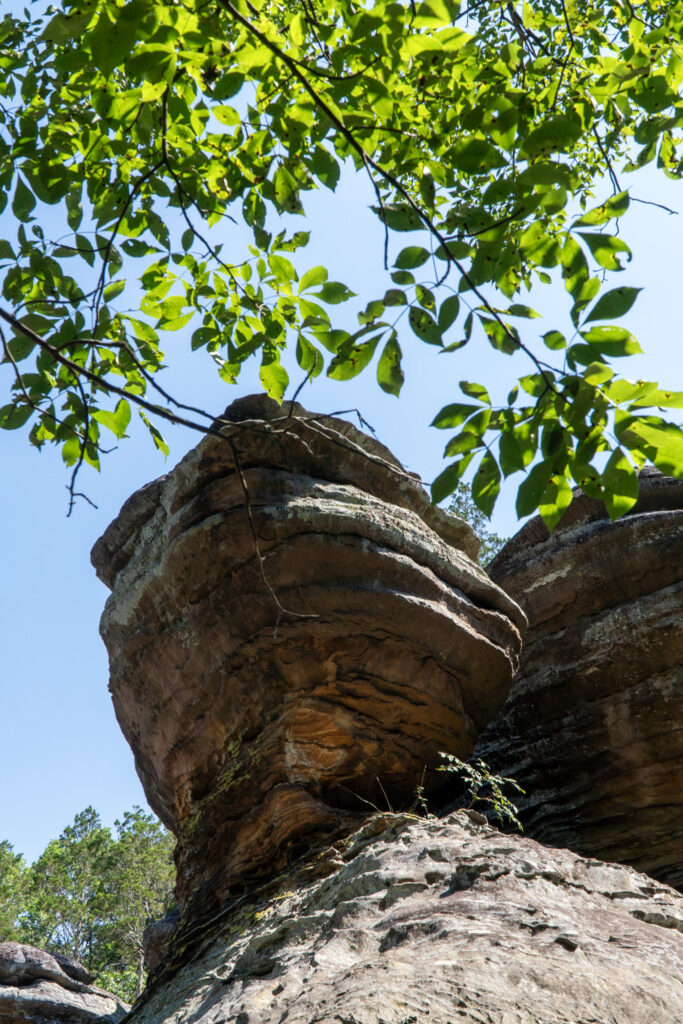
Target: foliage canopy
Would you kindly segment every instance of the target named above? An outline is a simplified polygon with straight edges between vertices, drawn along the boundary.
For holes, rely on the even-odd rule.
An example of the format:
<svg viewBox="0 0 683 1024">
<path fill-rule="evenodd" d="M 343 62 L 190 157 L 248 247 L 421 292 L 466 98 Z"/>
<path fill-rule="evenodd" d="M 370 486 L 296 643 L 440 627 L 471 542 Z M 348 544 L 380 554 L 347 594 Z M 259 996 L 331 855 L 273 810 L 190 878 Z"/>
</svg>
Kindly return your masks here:
<svg viewBox="0 0 683 1024">
<path fill-rule="evenodd" d="M 398 396 L 403 382 L 401 348 L 417 342 L 437 347 L 451 362 L 464 344 L 489 345 L 502 357 L 522 352 L 529 367 L 501 406 L 491 401 L 485 385 L 465 381 L 433 424 L 452 433 L 445 448 L 449 464 L 432 485 L 435 501 L 448 497 L 468 471 L 477 507 L 490 515 L 504 477 L 525 470 L 516 505 L 520 516 L 539 510 L 551 528 L 570 500 L 572 482 L 604 500 L 614 518 L 630 508 L 638 491 L 635 469 L 648 459 L 667 473 L 683 472 L 683 438 L 669 411 L 683 409 L 683 393 L 616 377 L 610 361 L 641 351 L 635 337 L 617 321 L 631 309 L 639 290 L 612 281 L 631 255 L 617 228 L 631 197 L 618 176 L 654 161 L 672 179 L 683 173 L 678 134 L 683 117 L 683 3 L 679 0 L 477 0 L 297 0 L 62 0 L 61 8 L 4 19 L 0 32 L 0 209 L 8 203 L 18 224 L 17 236 L 0 239 L 4 360 L 14 373 L 11 398 L 0 410 L 0 427 L 29 426 L 32 444 L 58 443 L 68 466 L 99 465 L 102 431 L 123 438 L 135 406 L 163 451 L 159 417 L 206 429 L 213 416 L 171 400 L 160 384 L 163 332 L 191 331 L 191 348 L 209 350 L 223 379 L 234 383 L 246 358 L 257 357 L 263 388 L 280 401 L 290 381 L 281 356 L 293 347 L 302 377 L 354 378 L 374 360 L 379 386 Z M 335 189 L 344 163 L 371 179 L 376 213 L 385 226 L 386 289 L 357 311 L 352 290 L 321 266 L 303 268 L 311 225 L 297 222 L 311 188 Z M 566 320 L 535 326 L 536 312 L 519 298 L 533 286 L 562 279 L 568 298 Z M 41 227 L 43 203 L 63 211 L 64 234 L 52 240 Z M 239 222 L 251 235 L 242 252 L 233 226 Z M 342 329 L 339 319 L 353 307 L 358 327 Z M 597 203 L 595 191 L 606 177 L 613 194 Z"/>
</svg>

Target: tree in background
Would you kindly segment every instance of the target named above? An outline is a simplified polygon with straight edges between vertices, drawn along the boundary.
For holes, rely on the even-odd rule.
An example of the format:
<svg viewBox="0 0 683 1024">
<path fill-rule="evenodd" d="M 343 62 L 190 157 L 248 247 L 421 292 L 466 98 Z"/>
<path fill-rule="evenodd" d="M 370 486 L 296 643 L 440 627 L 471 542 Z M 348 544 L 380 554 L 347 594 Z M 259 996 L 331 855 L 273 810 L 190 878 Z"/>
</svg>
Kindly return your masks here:
<svg viewBox="0 0 683 1024">
<path fill-rule="evenodd" d="M 142 935 L 147 924 L 164 916 L 171 904 L 175 875 L 172 855 L 174 840 L 153 816 L 136 807 L 116 823 L 116 838 L 104 827 L 92 806 L 79 813 L 58 839 L 51 841 L 36 862 L 28 868 L 7 842 L 0 843 L 0 941 L 15 940 L 69 956 L 84 965 L 95 977 L 98 984 L 131 1002 L 140 993 L 144 979 Z"/>
<path fill-rule="evenodd" d="M 75 816 L 73 825 L 67 827 L 59 838 L 50 842 L 40 857 L 28 871 L 26 913 L 22 923 L 22 932 L 27 942 L 38 947 L 62 953 L 81 963 L 94 975 L 99 969 L 98 952 L 113 909 L 113 903 L 107 882 L 113 867 L 113 844 L 110 831 L 102 826 L 98 815 L 91 806 Z"/>
<path fill-rule="evenodd" d="M 15 854 L 12 845 L 5 840 L 0 843 L 0 941 L 19 940 L 19 916 L 25 905 L 24 892 L 25 866 L 23 857 L 19 854 Z"/>
<path fill-rule="evenodd" d="M 479 563 L 485 567 L 503 547 L 509 538 L 503 538 L 490 528 L 488 518 L 475 503 L 468 487 L 461 482 L 457 486 L 447 510 L 464 520 L 473 528 L 481 543 L 478 558 Z"/>
<path fill-rule="evenodd" d="M 110 945 L 110 959 L 99 976 L 99 982 L 105 987 L 125 986 L 126 995 L 140 996 L 144 979 L 143 933 L 149 923 L 164 917 L 172 905 L 175 880 L 175 870 L 173 858 L 174 839 L 151 814 L 144 814 L 139 807 L 125 813 L 123 821 L 116 821 L 117 837 L 114 845 L 115 857 L 107 880 L 113 907 L 107 938 Z"/>
<path fill-rule="evenodd" d="M 0 30 L 0 209 L 8 203 L 17 225 L 16 237 L 0 239 L 4 360 L 13 380 L 0 422 L 7 430 L 28 425 L 33 445 L 58 444 L 74 479 L 83 464 L 99 467 L 107 436 L 124 437 L 135 408 L 164 452 L 160 419 L 211 431 L 214 411 L 189 407 L 161 386 L 162 338 L 183 330 L 192 348 L 208 352 L 225 382 L 236 382 L 245 359 L 257 357 L 265 391 L 281 401 L 290 383 L 282 352 L 294 347 L 300 383 L 321 373 L 348 381 L 374 362 L 379 387 L 397 396 L 403 384 L 402 346 L 425 342 L 453 361 L 462 345 L 491 345 L 493 361 L 521 355 L 527 367 L 500 404 L 481 383 L 463 381 L 433 425 L 453 433 L 445 446 L 449 464 L 431 486 L 435 501 L 449 497 L 467 472 L 477 508 L 490 516 L 503 478 L 522 471 L 516 509 L 521 517 L 538 509 L 551 529 L 571 499 L 573 482 L 604 502 L 614 518 L 637 500 L 637 468 L 649 459 L 666 473 L 683 473 L 683 433 L 668 411 L 683 409 L 683 391 L 616 377 L 611 360 L 641 351 L 638 342 L 622 323 L 640 291 L 611 280 L 631 257 L 620 224 L 632 199 L 621 175 L 653 162 L 671 179 L 683 176 L 680 135 L 683 118 L 683 0 L 525 0 L 524 4 L 500 0 L 305 0 L 289 5 L 257 0 L 62 0 L 61 6 L 5 17 Z M 344 165 L 369 178 L 385 233 L 386 286 L 357 308 L 350 288 L 304 260 L 313 224 L 305 220 L 305 196 L 313 188 L 335 189 Z M 545 323 L 526 301 L 528 290 L 553 282 L 564 284 L 568 308 Z"/>
</svg>

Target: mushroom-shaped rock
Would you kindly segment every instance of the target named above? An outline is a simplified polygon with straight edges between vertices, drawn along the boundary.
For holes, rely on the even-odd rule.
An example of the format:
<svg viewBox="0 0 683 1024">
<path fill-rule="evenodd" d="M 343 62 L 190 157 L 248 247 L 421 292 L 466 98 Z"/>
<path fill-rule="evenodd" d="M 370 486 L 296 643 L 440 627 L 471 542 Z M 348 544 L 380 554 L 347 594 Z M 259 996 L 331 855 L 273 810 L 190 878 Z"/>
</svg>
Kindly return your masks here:
<svg viewBox="0 0 683 1024">
<path fill-rule="evenodd" d="M 57 1020 L 74 1024 L 118 1024 L 130 1008 L 114 995 L 90 984 L 92 978 L 81 965 L 60 954 L 52 954 L 34 947 L 14 942 L 0 943 L 0 1020 L 5 1024 L 54 1024 Z"/>
<path fill-rule="evenodd" d="M 383 446 L 341 419 L 314 415 L 291 402 L 281 407 L 262 395 L 234 402 L 205 439 L 169 474 L 133 495 L 92 551 L 95 568 L 112 590 L 102 621 L 102 634 L 110 654 L 112 699 L 151 805 L 178 838 L 178 901 L 199 916 L 253 879 L 276 870 L 307 848 L 313 835 L 346 832 L 375 806 L 409 806 L 426 768 L 426 786 L 437 785 L 439 750 L 469 756 L 477 736 L 505 699 L 516 666 L 524 617 L 515 603 L 472 561 L 478 544 L 469 526 L 431 506 L 422 487 Z"/>
<path fill-rule="evenodd" d="M 528 792 L 521 800 L 521 816 L 527 833 L 545 843 L 569 847 L 586 855 L 627 863 L 680 889 L 683 881 L 683 482 L 647 469 L 640 474 L 640 496 L 631 513 L 613 523 L 606 519 L 601 504 L 579 493 L 551 538 L 540 520 L 531 520 L 488 566 L 492 577 L 522 605 L 530 621 L 518 677 L 504 706 L 479 741 L 476 752 L 500 773 L 515 777 Z"/>
</svg>

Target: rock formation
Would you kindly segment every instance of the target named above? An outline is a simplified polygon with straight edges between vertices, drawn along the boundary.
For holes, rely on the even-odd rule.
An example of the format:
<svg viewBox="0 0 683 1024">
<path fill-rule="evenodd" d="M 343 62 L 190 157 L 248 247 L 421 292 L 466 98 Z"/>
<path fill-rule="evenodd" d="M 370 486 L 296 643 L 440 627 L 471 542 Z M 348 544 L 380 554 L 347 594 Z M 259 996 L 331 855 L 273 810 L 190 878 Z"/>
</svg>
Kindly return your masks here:
<svg viewBox="0 0 683 1024">
<path fill-rule="evenodd" d="M 683 886 L 683 483 L 649 469 L 640 475 L 640 499 L 630 514 L 612 524 L 599 503 L 584 496 L 576 498 L 551 539 L 539 518 L 528 523 L 488 567 L 493 579 L 523 606 L 529 621 L 520 671 L 506 704 L 478 744 L 477 753 L 498 772 L 515 777 L 528 792 L 519 804 L 526 832 L 544 843 L 569 848 L 591 856 L 627 863 L 679 888 Z"/>
<path fill-rule="evenodd" d="M 386 448 L 340 419 L 312 415 L 293 403 L 281 407 L 259 395 L 234 403 L 208 436 L 170 473 L 134 494 L 92 552 L 97 573 L 113 589 L 102 619 L 102 633 L 110 655 L 111 689 L 118 720 L 135 753 L 137 767 L 151 805 L 178 838 L 178 897 L 187 919 L 204 917 L 259 878 L 282 869 L 316 837 L 347 834 L 376 807 L 405 808 L 413 803 L 421 777 L 428 792 L 444 779 L 435 770 L 440 750 L 468 757 L 478 734 L 504 701 L 516 666 L 524 618 L 518 607 L 472 561 L 478 544 L 469 526 L 431 506 L 419 482 L 405 471 Z"/>
<path fill-rule="evenodd" d="M 92 978 L 82 966 L 64 956 L 53 954 L 15 942 L 0 943 L 0 1023 L 5 1024 L 52 1024 L 61 1020 L 73 1024 L 118 1024 L 130 1008 L 115 996 L 92 985 Z"/>
<path fill-rule="evenodd" d="M 404 815 L 379 815 L 307 865 L 240 904 L 192 961 L 150 991 L 133 1012 L 131 1024 L 164 1024 L 169 1020 L 189 1020 L 198 1024 L 402 1024 L 683 1024 L 683 895 L 625 867 L 604 864 L 473 823 L 463 811 L 445 821 L 417 819 Z"/>
</svg>

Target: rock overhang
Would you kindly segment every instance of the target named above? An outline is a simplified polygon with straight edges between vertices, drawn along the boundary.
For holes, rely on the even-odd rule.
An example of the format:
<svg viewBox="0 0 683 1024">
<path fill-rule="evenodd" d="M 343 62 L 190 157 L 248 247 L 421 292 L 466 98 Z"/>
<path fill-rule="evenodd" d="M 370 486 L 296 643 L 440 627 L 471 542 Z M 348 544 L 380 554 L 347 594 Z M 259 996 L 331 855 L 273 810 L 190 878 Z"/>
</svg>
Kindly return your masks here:
<svg viewBox="0 0 683 1024">
<path fill-rule="evenodd" d="M 376 805 L 408 806 L 426 769 L 432 789 L 443 780 L 436 770 L 440 750 L 468 757 L 477 736 L 504 700 L 514 674 L 525 621 L 519 607 L 474 563 L 478 542 L 468 525 L 432 506 L 419 482 L 378 442 L 342 419 L 315 415 L 290 402 L 281 407 L 264 396 L 251 396 L 230 405 L 208 436 L 168 474 L 132 495 L 92 552 L 98 575 L 113 589 L 102 618 L 102 633 L 110 653 L 112 697 L 151 805 L 179 838 L 179 896 L 216 901 L 265 870 L 281 868 L 317 834 L 348 831 Z"/>
</svg>

